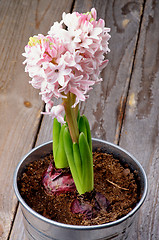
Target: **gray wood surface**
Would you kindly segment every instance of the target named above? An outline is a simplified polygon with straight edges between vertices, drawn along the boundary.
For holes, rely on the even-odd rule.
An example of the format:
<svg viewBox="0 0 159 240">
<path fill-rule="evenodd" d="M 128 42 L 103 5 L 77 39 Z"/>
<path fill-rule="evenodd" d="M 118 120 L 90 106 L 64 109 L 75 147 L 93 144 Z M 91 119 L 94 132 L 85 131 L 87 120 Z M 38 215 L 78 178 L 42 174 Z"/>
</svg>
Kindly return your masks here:
<svg viewBox="0 0 159 240">
<path fill-rule="evenodd" d="M 136 157 L 142 164 L 148 174 L 149 186 L 149 192 L 146 200 L 140 212 L 139 220 L 135 222 L 133 230 L 130 235 L 129 239 L 148 240 L 155 240 L 159 239 L 159 176 L 159 79 L 159 1 L 143 0 L 138 0 L 134 1 L 128 0 L 96 0 L 64 0 L 60 1 L 42 0 L 0 0 L 0 115 L 0 167 L 1 171 L 0 178 L 0 239 L 5 240 L 25 240 L 24 230 L 20 208 L 17 205 L 17 200 L 14 194 L 12 185 L 13 179 L 13 174 L 15 167 L 23 155 L 26 153 L 34 146 L 49 140 L 52 138 L 52 119 L 47 116 L 42 117 L 40 113 L 44 106 L 38 94 L 38 91 L 33 89 L 28 83 L 29 79 L 28 75 L 24 72 L 23 59 L 21 55 L 30 36 L 40 33 L 46 34 L 53 22 L 61 20 L 61 15 L 63 11 L 68 12 L 74 11 L 87 12 L 94 6 L 97 10 L 99 18 L 104 18 L 107 26 L 111 28 L 110 53 L 108 54 L 109 64 L 102 73 L 103 81 L 100 85 L 95 86 L 93 91 L 90 92 L 90 97 L 86 102 L 81 104 L 81 112 L 86 114 L 90 122 L 93 137 L 98 137 L 113 142 L 117 143 L 126 149 Z"/>
<path fill-rule="evenodd" d="M 134 229 L 134 233 L 132 239 L 143 239 L 159 239 L 159 161 L 159 1 L 147 1 L 145 8 L 139 39 L 135 61 L 127 104 L 124 122 L 122 129 L 120 144 L 135 156 L 143 166 L 148 176 L 149 190 L 147 198 L 140 212 L 139 219 Z"/>
</svg>

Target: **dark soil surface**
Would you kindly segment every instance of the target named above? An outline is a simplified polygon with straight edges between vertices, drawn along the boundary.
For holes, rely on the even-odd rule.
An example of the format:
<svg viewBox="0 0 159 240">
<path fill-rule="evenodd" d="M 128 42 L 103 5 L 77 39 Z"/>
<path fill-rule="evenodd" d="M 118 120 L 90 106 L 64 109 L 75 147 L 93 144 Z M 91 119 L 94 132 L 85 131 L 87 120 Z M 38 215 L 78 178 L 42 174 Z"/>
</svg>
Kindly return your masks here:
<svg viewBox="0 0 159 240">
<path fill-rule="evenodd" d="M 94 225 L 103 224 L 109 222 L 114 221 L 124 216 L 132 210 L 135 206 L 139 200 L 139 191 L 136 180 L 135 173 L 133 173 L 129 170 L 128 166 L 122 166 L 119 161 L 108 154 L 99 152 L 93 152 L 94 166 L 94 189 L 91 193 L 87 193 L 83 195 L 79 196 L 77 192 L 71 192 L 63 193 L 59 195 L 50 196 L 46 194 L 44 188 L 42 184 L 42 177 L 43 173 L 47 168 L 49 164 L 53 159 L 51 154 L 39 160 L 35 161 L 28 166 L 22 176 L 18 181 L 19 190 L 23 198 L 30 207 L 37 212 L 42 215 L 48 218 L 62 223 L 76 225 Z M 94 196 L 96 192 L 103 194 L 110 203 L 110 207 L 106 210 L 97 211 L 91 219 L 87 219 L 83 214 L 71 213 L 71 204 L 75 198 L 85 200 L 91 204 L 92 204 L 92 196 Z"/>
</svg>

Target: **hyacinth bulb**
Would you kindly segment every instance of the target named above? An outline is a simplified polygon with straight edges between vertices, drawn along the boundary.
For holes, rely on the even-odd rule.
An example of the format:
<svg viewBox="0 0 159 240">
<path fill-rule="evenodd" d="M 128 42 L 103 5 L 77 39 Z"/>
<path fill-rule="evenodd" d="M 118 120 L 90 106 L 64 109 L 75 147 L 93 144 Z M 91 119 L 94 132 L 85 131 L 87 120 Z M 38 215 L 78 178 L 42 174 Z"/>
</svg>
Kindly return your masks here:
<svg viewBox="0 0 159 240">
<path fill-rule="evenodd" d="M 74 181 L 71 174 L 69 173 L 65 173 L 61 170 L 63 169 L 56 169 L 53 164 L 52 162 L 51 162 L 48 168 L 44 173 L 42 178 L 42 182 L 45 189 L 45 192 L 49 195 L 58 194 L 68 192 L 75 191 L 76 189 L 74 182 Z"/>
<path fill-rule="evenodd" d="M 89 219 L 90 219 L 97 216 L 97 213 L 101 211 L 108 211 L 110 207 L 110 203 L 106 197 L 102 194 L 100 192 L 96 192 L 95 197 L 94 195 L 90 202 L 87 201 L 83 199 L 76 199 L 72 202 L 71 207 L 71 212 L 77 214 L 83 214 L 84 218 Z"/>
</svg>

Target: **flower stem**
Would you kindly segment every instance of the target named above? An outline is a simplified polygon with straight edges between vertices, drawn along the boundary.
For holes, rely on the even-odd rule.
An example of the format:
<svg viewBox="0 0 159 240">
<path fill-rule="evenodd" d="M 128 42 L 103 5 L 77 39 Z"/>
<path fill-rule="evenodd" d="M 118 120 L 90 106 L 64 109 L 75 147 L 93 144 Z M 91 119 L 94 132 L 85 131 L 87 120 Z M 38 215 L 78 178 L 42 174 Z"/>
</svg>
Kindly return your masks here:
<svg viewBox="0 0 159 240">
<path fill-rule="evenodd" d="M 67 96 L 68 97 L 63 99 L 63 103 L 65 110 L 66 118 L 68 125 L 70 133 L 72 140 L 72 142 L 78 143 L 79 133 L 78 125 L 77 120 L 78 109 L 78 105 L 74 108 L 72 108 L 72 106 L 75 102 L 76 96 L 73 94 L 69 92 L 67 95 Z"/>
</svg>

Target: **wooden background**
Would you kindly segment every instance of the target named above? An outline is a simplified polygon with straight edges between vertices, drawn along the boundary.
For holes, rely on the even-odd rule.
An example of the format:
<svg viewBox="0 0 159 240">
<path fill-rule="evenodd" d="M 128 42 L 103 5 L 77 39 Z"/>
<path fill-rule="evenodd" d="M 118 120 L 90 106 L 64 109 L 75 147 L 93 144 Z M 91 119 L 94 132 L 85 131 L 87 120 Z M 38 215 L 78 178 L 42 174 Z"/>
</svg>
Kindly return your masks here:
<svg viewBox="0 0 159 240">
<path fill-rule="evenodd" d="M 149 190 L 147 198 L 140 212 L 139 219 L 134 225 L 129 240 L 155 240 L 159 239 L 159 121 L 159 0 L 60 0 L 0 0 L 0 240 L 25 240 L 21 213 L 13 189 L 13 175 L 15 167 L 20 160 L 31 148 L 52 138 L 52 119 L 47 116 L 45 117 L 40 114 L 44 107 L 37 90 L 33 89 L 28 83 L 29 79 L 28 75 L 24 72 L 23 59 L 22 54 L 30 36 L 40 33 L 46 34 L 50 28 L 54 21 L 60 21 L 62 13 L 75 11 L 84 12 L 88 11 L 94 6 L 97 10 L 99 18 L 104 18 L 107 26 L 111 28 L 110 52 L 108 56 L 110 62 L 102 74 L 104 81 L 99 85 L 95 87 L 86 103 L 81 103 L 81 112 L 86 114 L 90 122 L 93 137 L 101 138 L 118 144 L 123 147 L 135 156 L 143 166 L 148 176 Z"/>
</svg>

